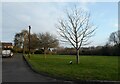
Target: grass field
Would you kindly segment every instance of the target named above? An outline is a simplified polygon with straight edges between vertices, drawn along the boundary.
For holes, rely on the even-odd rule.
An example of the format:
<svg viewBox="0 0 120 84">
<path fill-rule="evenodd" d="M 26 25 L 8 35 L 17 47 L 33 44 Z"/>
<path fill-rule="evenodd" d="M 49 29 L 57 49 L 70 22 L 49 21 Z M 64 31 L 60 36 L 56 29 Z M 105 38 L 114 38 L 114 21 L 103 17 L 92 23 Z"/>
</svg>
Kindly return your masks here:
<svg viewBox="0 0 120 84">
<path fill-rule="evenodd" d="M 80 56 L 80 64 L 76 64 L 76 61 L 75 56 L 61 55 L 47 55 L 47 57 L 45 60 L 44 55 L 32 55 L 30 59 L 28 60 L 28 58 L 26 57 L 29 63 L 32 65 L 32 68 L 41 73 L 46 73 L 51 76 L 57 77 L 61 77 L 66 79 L 75 80 L 118 80 L 118 57 L 116 56 Z M 73 64 L 69 64 L 70 59 L 71 60 L 73 61 Z"/>
</svg>

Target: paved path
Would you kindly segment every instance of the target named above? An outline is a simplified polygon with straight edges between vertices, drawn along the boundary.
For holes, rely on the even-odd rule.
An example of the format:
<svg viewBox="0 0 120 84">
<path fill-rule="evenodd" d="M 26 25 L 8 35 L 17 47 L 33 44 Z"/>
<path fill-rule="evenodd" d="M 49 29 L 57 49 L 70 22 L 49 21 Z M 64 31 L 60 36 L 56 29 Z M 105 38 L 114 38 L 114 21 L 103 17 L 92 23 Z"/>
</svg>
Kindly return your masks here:
<svg viewBox="0 0 120 84">
<path fill-rule="evenodd" d="M 2 81 L 5 82 L 64 82 L 61 80 L 57 80 L 53 78 L 47 77 L 44 76 L 36 73 L 31 70 L 23 59 L 22 56 L 23 55 L 18 54 L 16 55 L 11 58 L 3 58 L 2 61 Z"/>
</svg>

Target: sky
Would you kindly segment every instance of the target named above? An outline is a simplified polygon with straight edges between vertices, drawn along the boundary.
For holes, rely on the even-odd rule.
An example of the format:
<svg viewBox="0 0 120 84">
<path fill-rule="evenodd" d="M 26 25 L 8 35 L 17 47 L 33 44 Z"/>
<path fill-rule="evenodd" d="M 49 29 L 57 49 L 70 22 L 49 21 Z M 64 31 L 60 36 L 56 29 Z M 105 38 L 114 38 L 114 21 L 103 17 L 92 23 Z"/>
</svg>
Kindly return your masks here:
<svg viewBox="0 0 120 84">
<path fill-rule="evenodd" d="M 91 21 L 97 28 L 95 36 L 90 39 L 92 42 L 89 46 L 98 46 L 105 45 L 105 44 L 107 41 L 110 34 L 111 33 L 118 30 L 118 3 L 116 2 L 4 2 L 3 0 L 2 5 L 2 7 L 0 4 L 0 8 L 2 8 L 2 13 L 0 14 L 2 17 L 2 21 L 0 21 L 1 24 L 2 22 L 2 30 L 0 28 L 0 31 L 2 31 L 2 37 L 0 40 L 3 42 L 13 42 L 14 38 L 14 35 L 24 29 L 28 29 L 28 26 L 31 25 L 32 29 L 31 28 L 32 33 L 40 33 L 49 32 L 59 38 L 60 38 L 57 32 L 55 25 L 60 17 L 65 17 L 64 10 L 67 8 L 72 8 L 76 4 L 78 8 L 81 8 L 85 10 L 86 11 L 90 12 L 91 16 Z M 66 43 L 61 43 L 62 46 L 70 46 L 65 44 L 68 44 Z"/>
</svg>

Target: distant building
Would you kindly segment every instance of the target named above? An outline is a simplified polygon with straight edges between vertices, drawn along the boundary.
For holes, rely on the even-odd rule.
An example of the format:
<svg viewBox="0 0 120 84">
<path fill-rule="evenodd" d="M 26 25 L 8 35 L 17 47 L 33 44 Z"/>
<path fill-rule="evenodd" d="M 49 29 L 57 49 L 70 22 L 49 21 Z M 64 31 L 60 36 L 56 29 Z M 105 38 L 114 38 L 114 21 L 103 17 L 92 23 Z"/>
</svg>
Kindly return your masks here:
<svg viewBox="0 0 120 84">
<path fill-rule="evenodd" d="M 2 42 L 2 49 L 9 48 L 11 48 L 12 50 L 13 47 L 12 43 L 8 42 Z"/>
</svg>

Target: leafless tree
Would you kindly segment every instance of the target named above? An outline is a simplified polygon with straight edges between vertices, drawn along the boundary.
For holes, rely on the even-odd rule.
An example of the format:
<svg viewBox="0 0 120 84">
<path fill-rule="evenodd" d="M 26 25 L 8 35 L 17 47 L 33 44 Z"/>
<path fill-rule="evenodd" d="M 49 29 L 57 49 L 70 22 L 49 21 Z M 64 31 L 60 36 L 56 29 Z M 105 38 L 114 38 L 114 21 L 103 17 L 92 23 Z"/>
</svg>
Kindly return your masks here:
<svg viewBox="0 0 120 84">
<path fill-rule="evenodd" d="M 38 39 L 37 34 L 34 33 L 30 35 L 31 42 L 30 45 L 31 52 L 34 54 L 35 50 L 39 48 L 38 45 L 39 47 L 39 37 Z"/>
<path fill-rule="evenodd" d="M 115 44 L 113 45 L 117 45 L 120 44 L 120 30 L 116 32 L 112 32 L 109 38 L 109 42 Z"/>
<path fill-rule="evenodd" d="M 37 35 L 39 40 L 39 47 L 44 49 L 44 52 L 45 56 L 46 56 L 47 50 L 50 48 L 54 48 L 58 46 L 59 44 L 59 42 L 56 37 L 47 32 L 45 33 L 40 33 Z M 45 57 L 45 58 L 46 58 L 46 57 Z"/>
<path fill-rule="evenodd" d="M 66 41 L 70 43 L 76 50 L 76 63 L 79 64 L 79 51 L 82 45 L 83 46 L 88 44 L 91 42 L 88 42 L 89 38 L 93 36 L 94 34 L 94 32 L 96 28 L 90 21 L 90 13 L 88 13 L 88 12 L 81 9 L 79 9 L 75 6 L 74 8 L 70 10 L 66 10 L 65 15 L 66 13 L 66 17 L 62 18 L 64 19 L 60 19 L 59 18 L 58 23 L 56 26 L 58 29 L 58 33 L 61 34 L 59 35 L 65 39 L 61 41 L 67 42 Z"/>
</svg>

